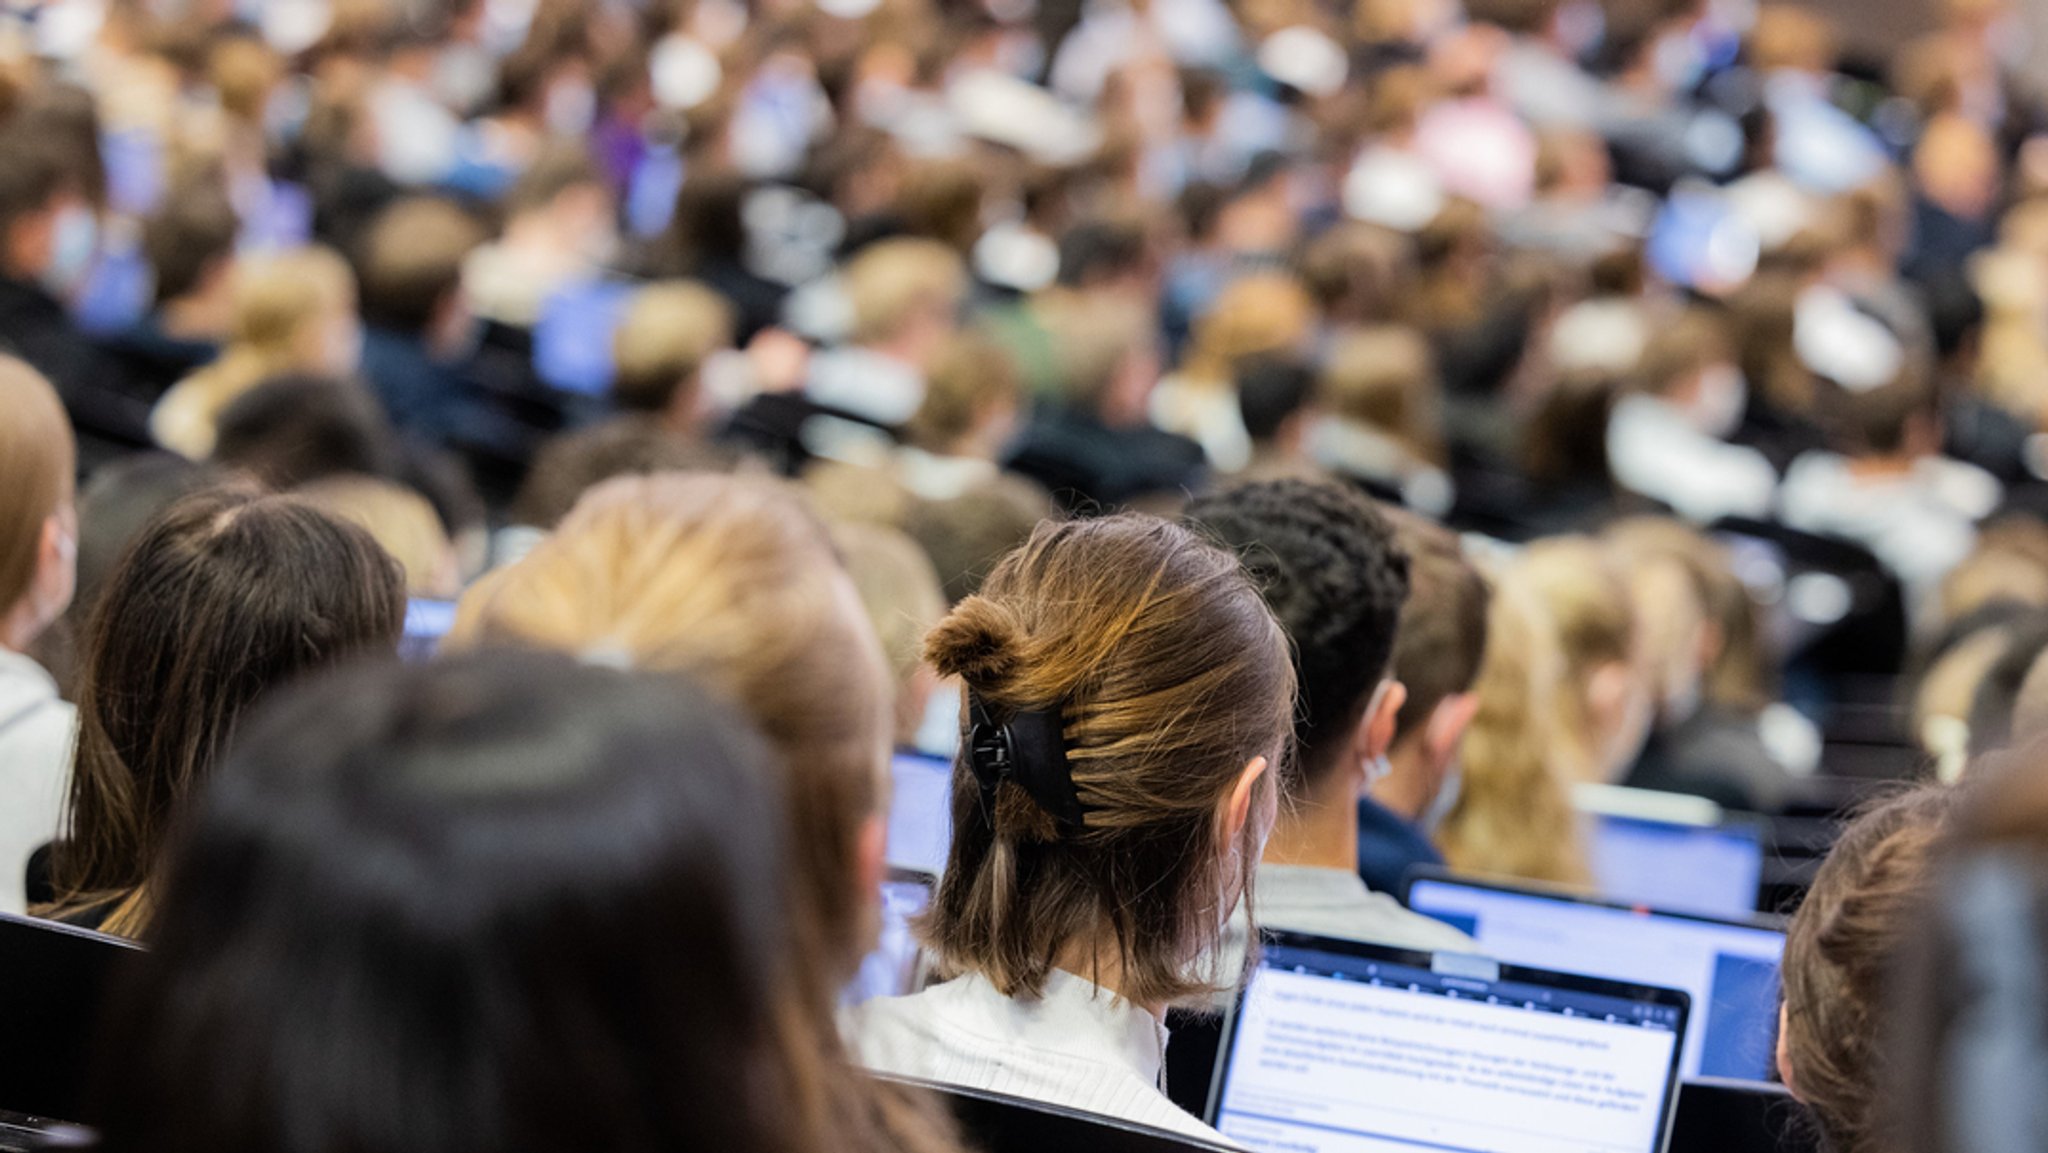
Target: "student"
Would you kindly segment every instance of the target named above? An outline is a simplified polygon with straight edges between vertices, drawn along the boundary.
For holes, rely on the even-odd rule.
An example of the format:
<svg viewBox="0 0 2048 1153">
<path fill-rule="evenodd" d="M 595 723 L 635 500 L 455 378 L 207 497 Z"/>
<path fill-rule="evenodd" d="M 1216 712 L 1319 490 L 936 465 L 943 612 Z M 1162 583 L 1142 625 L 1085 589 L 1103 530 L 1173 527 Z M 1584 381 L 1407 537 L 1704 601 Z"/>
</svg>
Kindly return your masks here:
<svg viewBox="0 0 2048 1153">
<path fill-rule="evenodd" d="M 782 835 L 758 737 L 703 689 L 527 653 L 497 653 L 420 667 L 384 666 L 328 678 L 266 706 L 204 797 L 168 869 L 150 960 L 117 994 L 99 1069 L 101 1149 L 158 1153 L 331 1153 L 346 1149 L 494 1150 L 715 1148 L 750 1153 L 809 1153 L 843 1147 L 801 1127 L 785 1106 L 815 1069 L 782 1030 Z"/>
<path fill-rule="evenodd" d="M 703 369 L 715 354 L 732 347 L 733 309 L 712 290 L 694 281 L 681 280 L 651 284 L 633 293 L 613 340 L 614 379 L 610 396 L 621 413 L 650 420 L 677 437 L 693 441 L 703 439 L 714 402 L 703 381 Z"/>
<path fill-rule="evenodd" d="M 485 576 L 464 595 L 448 644 L 456 649 L 490 643 L 535 645 L 650 670 L 688 673 L 744 711 L 769 740 L 790 836 L 788 953 L 798 1018 L 811 1032 L 815 1059 L 831 1071 L 850 1068 L 831 1019 L 838 997 L 878 933 L 892 730 L 887 667 L 858 595 L 821 525 L 790 486 L 764 478 L 672 474 L 614 479 L 590 491 L 555 531 L 522 560 Z M 924 1108 L 846 1076 L 814 1081 L 788 1107 L 819 1132 L 837 1126 L 842 1148 L 867 1152 L 926 1149 Z"/>
<path fill-rule="evenodd" d="M 342 474 L 318 480 L 295 491 L 294 495 L 330 515 L 363 528 L 404 570 L 409 595 L 447 601 L 459 595 L 464 581 L 458 554 L 432 505 L 420 494 L 391 480 L 360 474 Z"/>
<path fill-rule="evenodd" d="M 57 834 L 75 730 L 75 710 L 60 698 L 52 675 L 24 651 L 65 612 L 74 592 L 79 525 L 73 503 L 75 452 L 71 427 L 53 387 L 25 363 L 5 357 L 0 364 L 0 476 L 0 911 L 19 914 L 24 908 L 24 874 L 31 853 Z"/>
<path fill-rule="evenodd" d="M 940 242 L 911 238 L 895 238 L 876 242 L 855 255 L 840 273 L 851 322 L 846 343 L 814 356 L 804 390 L 809 401 L 857 421 L 891 429 L 900 428 L 918 412 L 926 393 L 925 367 L 954 331 L 967 286 L 965 270 L 958 256 Z"/>
<path fill-rule="evenodd" d="M 1906 942 L 1919 930 L 1939 848 L 1958 809 L 1958 793 L 1945 786 L 1925 786 L 1881 802 L 1854 820 L 1836 841 L 1790 925 L 1782 966 L 1783 999 L 1775 1060 L 1782 1081 L 1812 1114 L 1829 1153 L 1889 1153 L 1892 1129 L 1882 1102 L 1888 1080 L 1885 1023 L 1893 968 Z"/>
<path fill-rule="evenodd" d="M 1409 563 L 1386 520 L 1362 497 L 1333 483 L 1282 480 L 1247 484 L 1191 502 L 1184 519 L 1237 553 L 1291 639 L 1299 694 L 1292 761 L 1281 776 L 1287 799 L 1265 852 L 1254 889 L 1261 922 L 1273 927 L 1424 950 L 1471 951 L 1473 944 L 1465 935 L 1403 908 L 1386 890 L 1371 892 L 1360 879 L 1358 806 L 1374 783 L 1391 772 L 1388 756 L 1408 690 L 1388 673 L 1402 606 L 1409 596 Z"/>
<path fill-rule="evenodd" d="M 941 675 L 961 677 L 968 693 L 963 752 L 954 769 L 952 849 L 921 934 L 949 981 L 910 997 L 869 1000 L 847 1022 L 863 1059 L 878 1071 L 1009 1093 L 1212 1140 L 1216 1133 L 1176 1108 L 1160 1089 L 1166 1006 L 1213 990 L 1216 949 L 1240 897 L 1246 898 L 1278 803 L 1272 772 L 1288 745 L 1294 686 L 1284 635 L 1234 556 L 1167 521 L 1128 515 L 1041 527 L 928 637 L 925 655 Z"/>
<path fill-rule="evenodd" d="M 1505 573 L 1495 586 L 1488 617 L 1485 656 L 1472 690 L 1478 703 L 1461 746 L 1462 787 L 1434 838 L 1447 863 L 1456 871 L 1562 884 L 1584 884 L 1591 880 L 1585 841 L 1571 799 L 1572 773 L 1561 758 L 1558 715 L 1564 664 L 1551 623 L 1542 605 L 1525 583 Z"/>
<path fill-rule="evenodd" d="M 1655 713 L 1657 675 L 1650 665 L 1628 586 L 1611 554 L 1596 542 L 1584 537 L 1561 537 L 1535 542 L 1502 578 L 1528 589 L 1548 622 L 1562 662 L 1554 737 L 1560 759 L 1573 782 L 1616 784 L 1636 761 Z"/>
<path fill-rule="evenodd" d="M 346 378 L 357 370 L 362 343 L 354 276 L 344 261 L 330 250 L 314 247 L 241 262 L 233 275 L 233 331 L 220 359 L 169 389 L 153 410 L 150 428 L 159 445 L 193 459 L 206 459 L 214 451 L 220 414 L 239 398 L 271 378 L 298 373 Z"/>
<path fill-rule="evenodd" d="M 1774 503 L 1778 477 L 1767 458 L 1755 449 L 1726 442 L 1741 424 L 1747 403 L 1747 385 L 1736 363 L 1736 351 L 1723 325 L 1710 313 L 1694 307 L 1653 329 L 1633 375 L 1634 387 L 1617 401 L 1606 431 L 1606 451 L 1615 481 L 1622 488 L 1663 503 L 1693 523 L 1708 524 L 1724 516 L 1767 517 Z"/>
<path fill-rule="evenodd" d="M 1400 611 L 1390 673 L 1408 692 L 1397 714 L 1385 772 L 1358 802 L 1358 870 L 1369 887 L 1380 892 L 1398 892 L 1409 870 L 1445 864 L 1430 838 L 1462 791 L 1461 747 L 1480 704 L 1474 689 L 1487 648 L 1490 588 L 1447 529 L 1391 508 L 1387 513 L 1400 547 L 1409 556 L 1410 592 Z"/>
<path fill-rule="evenodd" d="M 68 831 L 51 856 L 57 901 L 38 915 L 125 936 L 144 934 L 152 924 L 155 864 L 184 805 L 210 777 L 245 708 L 295 676 L 361 654 L 394 654 L 405 616 L 403 574 L 367 533 L 291 499 L 233 486 L 204 492 L 177 504 L 140 536 L 109 581 L 91 623 L 79 706 L 81 731 L 67 808 Z"/>
<path fill-rule="evenodd" d="M 109 355 L 120 363 L 131 393 L 152 400 L 214 360 L 234 330 L 233 274 L 240 221 L 224 183 L 214 173 L 187 179 L 167 195 L 159 211 L 143 223 L 141 245 L 152 275 L 152 309 L 128 328 L 103 339 Z"/>
<path fill-rule="evenodd" d="M 1177 371 L 1159 384 L 1149 397 L 1149 413 L 1157 427 L 1195 439 L 1203 448 L 1209 465 L 1220 473 L 1236 473 L 1251 464 L 1252 445 L 1242 420 L 1232 374 L 1237 361 L 1248 356 L 1303 352 L 1314 334 L 1315 303 L 1298 279 L 1288 273 L 1257 273 L 1228 284 L 1195 322 L 1187 355 Z"/>
<path fill-rule="evenodd" d="M 1445 469 L 1441 388 L 1431 347 L 1417 330 L 1400 326 L 1377 326 L 1352 330 L 1336 337 L 1319 380 L 1319 392 L 1328 412 L 1309 434 L 1308 451 L 1317 464 L 1382 499 L 1392 501 L 1432 518 L 1449 513 L 1456 491 Z"/>
</svg>

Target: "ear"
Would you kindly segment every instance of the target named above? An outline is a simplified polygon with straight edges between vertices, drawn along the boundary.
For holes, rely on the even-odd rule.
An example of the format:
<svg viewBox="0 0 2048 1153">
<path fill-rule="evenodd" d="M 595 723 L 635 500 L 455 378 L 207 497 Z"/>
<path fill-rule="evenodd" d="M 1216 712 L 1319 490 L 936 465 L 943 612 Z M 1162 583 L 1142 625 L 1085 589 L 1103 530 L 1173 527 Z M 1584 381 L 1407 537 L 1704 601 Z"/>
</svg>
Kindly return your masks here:
<svg viewBox="0 0 2048 1153">
<path fill-rule="evenodd" d="M 1242 833 L 1250 818 L 1259 780 L 1269 769 L 1269 759 L 1259 755 L 1246 764 L 1233 788 L 1225 800 L 1222 813 L 1224 840 L 1225 844 L 1234 844 Z"/>
<path fill-rule="evenodd" d="M 1480 703 L 1476 693 L 1467 692 L 1445 697 L 1431 713 L 1424 732 L 1425 749 L 1431 765 L 1443 765 L 1448 763 L 1476 715 Z"/>
<path fill-rule="evenodd" d="M 1360 751 L 1366 761 L 1386 755 L 1393 743 L 1398 715 L 1407 701 L 1408 693 L 1404 685 L 1397 680 L 1387 679 L 1381 681 L 1366 709 L 1359 732 Z"/>
<path fill-rule="evenodd" d="M 878 812 L 864 819 L 858 831 L 855 844 L 855 878 L 857 885 L 856 897 L 864 906 L 878 903 L 882 883 L 886 875 L 886 818 Z"/>
</svg>

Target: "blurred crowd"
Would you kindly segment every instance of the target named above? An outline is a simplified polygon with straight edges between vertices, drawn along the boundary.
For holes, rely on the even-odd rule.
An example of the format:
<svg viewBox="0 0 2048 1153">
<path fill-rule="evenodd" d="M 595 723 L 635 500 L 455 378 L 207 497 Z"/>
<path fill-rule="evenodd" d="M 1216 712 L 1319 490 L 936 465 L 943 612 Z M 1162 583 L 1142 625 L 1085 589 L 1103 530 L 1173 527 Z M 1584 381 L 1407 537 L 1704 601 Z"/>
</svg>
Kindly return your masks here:
<svg viewBox="0 0 2048 1153">
<path fill-rule="evenodd" d="M 682 468 L 794 476 L 828 519 L 896 670 L 900 743 L 945 747 L 956 724 L 917 648 L 924 631 L 1044 518 L 1157 510 L 1242 478 L 1336 478 L 1414 516 L 1409 535 L 1486 573 L 1443 695 L 1477 685 L 1462 753 L 1382 784 L 1376 798 L 1462 868 L 1572 881 L 1586 869 L 1566 794 L 1579 783 L 1634 783 L 1770 813 L 1808 802 L 1815 780 L 1893 775 L 1901 754 L 1945 769 L 2048 723 L 2048 103 L 2013 68 L 2022 42 L 2003 0 L 1943 0 L 1930 33 L 1877 58 L 1848 55 L 1828 18 L 1797 4 L 1698 0 L 662 0 L 59 0 L 0 8 L 0 344 L 52 380 L 81 439 L 78 619 L 135 529 L 176 498 L 239 471 L 367 527 L 403 565 L 412 597 L 445 600 L 528 550 L 600 481 Z M 38 641 L 42 663 L 68 677 L 74 628 Z"/>
</svg>

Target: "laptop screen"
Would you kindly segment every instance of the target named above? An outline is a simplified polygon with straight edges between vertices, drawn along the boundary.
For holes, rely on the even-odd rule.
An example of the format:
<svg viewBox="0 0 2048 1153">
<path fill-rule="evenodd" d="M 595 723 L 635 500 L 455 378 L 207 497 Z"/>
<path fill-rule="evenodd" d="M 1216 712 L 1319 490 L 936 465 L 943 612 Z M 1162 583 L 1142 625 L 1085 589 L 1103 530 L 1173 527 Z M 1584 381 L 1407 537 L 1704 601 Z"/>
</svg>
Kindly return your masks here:
<svg viewBox="0 0 2048 1153">
<path fill-rule="evenodd" d="M 1676 1057 L 1686 1028 L 1687 997 L 1678 992 L 1495 964 L 1478 958 L 1410 952 L 1282 933 L 1269 945 L 1229 1024 L 1211 1103 L 1213 1122 L 1226 1136 L 1254 1150 L 1296 1153 L 1391 1153 L 1402 1150 L 1471 1153 L 1658 1153 L 1676 1088 Z"/>
<path fill-rule="evenodd" d="M 443 638 L 454 623 L 457 607 L 455 602 L 415 597 L 408 601 L 402 637 L 399 648 L 400 656 L 409 661 L 425 661 L 434 656 Z"/>
<path fill-rule="evenodd" d="M 1591 863 L 1599 890 L 1610 900 L 1718 915 L 1744 916 L 1756 911 L 1764 854 L 1760 828 L 1754 824 L 1732 823 L 1703 827 L 1610 815 L 1595 816 L 1591 845 Z"/>
<path fill-rule="evenodd" d="M 894 786 L 887 835 L 886 857 L 891 866 L 933 875 L 942 872 L 951 843 L 950 808 L 952 768 L 951 761 L 914 752 L 900 752 L 894 757 L 892 771 Z"/>
<path fill-rule="evenodd" d="M 1411 881 L 1408 897 L 1410 907 L 1468 932 L 1488 955 L 1513 963 L 1585 973 L 1622 981 L 1649 982 L 1682 988 L 1692 997 L 1694 1023 L 1682 1052 L 1682 1075 L 1768 1081 L 1773 1067 L 1780 963 L 1785 936 L 1778 928 L 1759 921 L 1732 921 L 1648 911 L 1530 890 L 1423 876 Z"/>
<path fill-rule="evenodd" d="M 930 904 L 933 886 L 932 877 L 893 869 L 890 879 L 883 883 L 881 897 L 882 924 L 876 948 L 864 960 L 853 981 L 842 994 L 842 1004 L 854 1005 L 876 997 L 900 996 L 913 991 L 920 951 L 909 923 Z"/>
</svg>

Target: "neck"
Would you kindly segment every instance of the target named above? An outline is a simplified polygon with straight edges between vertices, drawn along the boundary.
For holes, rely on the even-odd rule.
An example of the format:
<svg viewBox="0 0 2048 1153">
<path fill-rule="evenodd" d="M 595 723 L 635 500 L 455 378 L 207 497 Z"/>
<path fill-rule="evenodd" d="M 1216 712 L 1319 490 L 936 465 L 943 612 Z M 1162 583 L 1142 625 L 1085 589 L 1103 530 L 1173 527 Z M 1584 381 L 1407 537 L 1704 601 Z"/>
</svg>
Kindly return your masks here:
<svg viewBox="0 0 2048 1153">
<path fill-rule="evenodd" d="M 16 652 L 25 652 L 41 631 L 42 623 L 26 595 L 3 615 L 0 615 L 0 649 Z"/>
<path fill-rule="evenodd" d="M 218 341 L 226 337 L 232 326 L 232 303 L 219 293 L 189 295 L 166 302 L 161 309 L 160 326 L 165 335 L 180 339 Z"/>
<path fill-rule="evenodd" d="M 1371 789 L 1370 796 L 1376 803 L 1405 820 L 1412 822 L 1418 820 L 1427 804 L 1424 756 L 1420 740 L 1395 745 L 1388 755 L 1392 771 Z"/>
<path fill-rule="evenodd" d="M 1088 981 L 1163 1021 L 1167 1010 L 1166 1005 L 1143 1002 L 1128 994 L 1121 953 L 1112 939 L 1107 943 L 1095 941 L 1074 941 L 1062 948 L 1054 961 L 1055 967 Z"/>
<path fill-rule="evenodd" d="M 1357 867 L 1358 836 L 1355 779 L 1350 773 L 1343 773 L 1296 801 L 1291 811 L 1283 811 L 1268 842 L 1263 859 L 1268 864 L 1353 870 Z"/>
<path fill-rule="evenodd" d="M 1879 479 L 1895 477 L 1912 472 L 1916 462 L 1910 454 L 1850 458 L 1847 466 L 1850 474 L 1860 479 Z"/>
</svg>

